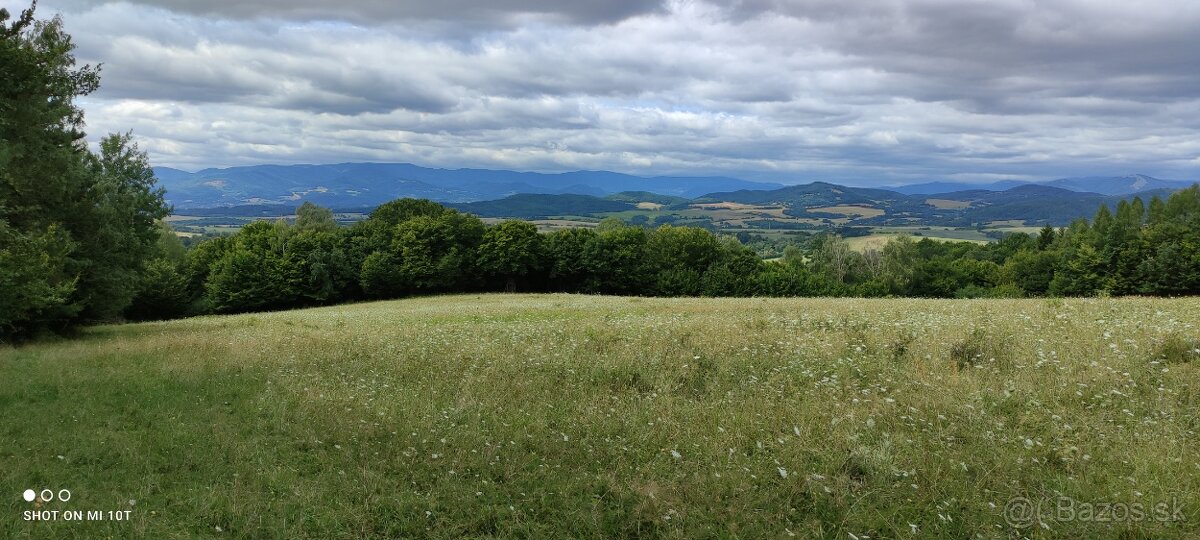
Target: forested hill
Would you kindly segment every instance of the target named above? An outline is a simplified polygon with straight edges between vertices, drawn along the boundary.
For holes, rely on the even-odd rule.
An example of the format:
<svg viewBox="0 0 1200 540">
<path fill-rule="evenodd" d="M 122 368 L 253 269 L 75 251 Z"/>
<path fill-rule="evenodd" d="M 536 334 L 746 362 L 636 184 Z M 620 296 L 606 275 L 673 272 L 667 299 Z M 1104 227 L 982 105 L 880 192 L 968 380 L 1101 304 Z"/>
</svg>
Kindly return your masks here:
<svg viewBox="0 0 1200 540">
<path fill-rule="evenodd" d="M 564 194 L 558 195 L 536 194 L 518 194 L 500 200 L 453 204 L 447 206 L 482 217 L 519 218 L 532 219 L 559 216 L 576 216 L 625 211 L 635 208 L 633 203 L 585 195 Z"/>
<path fill-rule="evenodd" d="M 1173 191 L 1165 189 L 1122 195 L 1106 195 L 1068 190 L 1047 185 L 1024 184 L 1001 191 L 979 190 L 960 191 L 935 195 L 907 195 L 887 190 L 849 187 L 823 183 L 814 183 L 766 191 L 745 191 L 707 194 L 696 200 L 702 202 L 726 202 L 784 207 L 787 215 L 804 218 L 833 214 L 843 215 L 853 225 L 900 225 L 909 224 L 967 226 L 1002 221 L 1017 221 L 1035 224 L 1065 225 L 1077 219 L 1091 216 L 1101 204 L 1115 208 L 1119 202 L 1137 197 L 1148 200 L 1156 196 L 1165 197 Z"/>
<path fill-rule="evenodd" d="M 1183 189 L 1191 185 L 1194 181 L 1160 179 L 1140 174 L 1133 174 L 1119 177 L 1105 177 L 1099 176 L 1062 178 L 1043 183 L 1042 185 L 1081 192 L 1089 192 L 1107 195 L 1126 195 L 1149 191 Z M 992 191 L 1001 191 L 1030 183 L 1014 180 L 1005 180 L 986 184 L 975 184 L 959 182 L 934 182 L 896 186 L 887 188 L 901 193 L 913 195 L 931 195 L 982 189 Z"/>
<path fill-rule="evenodd" d="M 397 198 L 424 198 L 445 203 L 458 203 L 496 200 L 518 194 L 567 194 L 603 197 L 629 192 L 693 199 L 710 194 L 744 191 L 769 193 L 780 188 L 796 192 L 835 185 L 796 178 L 786 188 L 783 184 L 755 182 L 723 176 L 689 177 L 666 176 L 644 177 L 605 171 L 578 171 L 554 174 L 484 169 L 437 169 L 402 163 L 344 163 L 324 165 L 259 165 L 187 172 L 163 167 L 155 168 L 155 174 L 167 192 L 166 199 L 177 208 L 205 208 L 254 204 L 297 205 L 305 201 L 332 207 L 372 207 Z M 1191 182 L 1155 179 L 1142 174 L 1118 177 L 1065 178 L 1035 185 L 1113 196 L 1126 195 L 1153 190 L 1176 190 L 1188 186 Z M 884 191 L 906 196 L 933 195 L 972 190 L 1004 191 L 1028 182 L 1003 181 L 990 184 L 928 183 L 866 191 Z M 862 192 L 864 188 L 844 188 L 848 192 Z M 641 201 L 656 202 L 642 196 Z"/>
<path fill-rule="evenodd" d="M 1004 191 L 970 190 L 932 196 L 903 194 L 888 190 L 848 187 L 825 183 L 813 183 L 770 190 L 745 190 L 707 194 L 692 200 L 633 192 L 604 197 L 568 194 L 522 194 L 491 201 L 451 204 L 454 208 L 484 217 L 530 219 L 569 216 L 600 218 L 613 213 L 625 213 L 626 218 L 641 213 L 649 220 L 665 216 L 721 216 L 732 211 L 731 205 L 750 218 L 771 219 L 774 226 L 790 224 L 816 226 L 828 225 L 875 226 L 928 225 L 965 227 L 997 222 L 1020 222 L 1025 224 L 1063 226 L 1077 219 L 1089 217 L 1102 205 L 1114 208 L 1121 202 L 1140 197 L 1145 202 L 1156 196 L 1165 199 L 1172 191 L 1164 190 L 1117 196 L 1078 192 L 1042 185 L 1021 185 Z"/>
<path fill-rule="evenodd" d="M 823 182 L 816 182 L 808 184 L 789 186 L 774 190 L 740 190 L 733 192 L 723 192 L 704 194 L 696 202 L 734 202 L 748 204 L 782 204 L 790 206 L 827 206 L 843 204 L 885 204 L 895 201 L 906 201 L 916 198 L 892 191 L 880 189 L 849 187 Z"/>
<path fill-rule="evenodd" d="M 409 164 L 348 163 L 333 165 L 254 166 L 204 170 L 192 173 L 161 167 L 155 171 L 177 213 L 200 215 L 195 209 L 224 208 L 235 214 L 245 207 L 290 211 L 306 201 L 334 208 L 369 209 L 392 199 L 407 197 L 435 200 L 484 217 L 533 219 L 554 216 L 602 217 L 611 213 L 642 212 L 651 220 L 685 209 L 693 214 L 716 210 L 724 203 L 760 207 L 762 216 L 744 208 L 750 220 L 772 219 L 780 226 L 819 226 L 828 224 L 873 226 L 918 225 L 966 226 L 1002 221 L 1060 225 L 1091 215 L 1101 204 L 1114 207 L 1119 201 L 1165 195 L 1189 184 L 1144 176 L 1071 178 L 1036 184 L 1007 181 L 984 185 L 935 183 L 887 189 L 854 187 L 822 182 L 784 186 L 723 177 L 640 177 L 604 171 L 584 171 L 556 174 L 474 169 L 432 169 Z"/>
<path fill-rule="evenodd" d="M 203 208 L 252 204 L 299 204 L 304 201 L 335 207 L 375 206 L 394 199 L 408 197 L 455 203 L 501 199 L 514 194 L 569 194 L 602 196 L 627 191 L 648 191 L 657 194 L 692 198 L 709 192 L 743 189 L 776 189 L 782 184 L 753 182 L 729 177 L 642 177 L 606 171 L 579 171 L 555 174 L 479 169 L 436 169 L 401 163 L 344 163 L 327 165 L 265 165 L 203 170 L 193 173 L 162 167 L 155 169 L 158 179 L 167 191 L 167 200 L 179 208 Z"/>
</svg>

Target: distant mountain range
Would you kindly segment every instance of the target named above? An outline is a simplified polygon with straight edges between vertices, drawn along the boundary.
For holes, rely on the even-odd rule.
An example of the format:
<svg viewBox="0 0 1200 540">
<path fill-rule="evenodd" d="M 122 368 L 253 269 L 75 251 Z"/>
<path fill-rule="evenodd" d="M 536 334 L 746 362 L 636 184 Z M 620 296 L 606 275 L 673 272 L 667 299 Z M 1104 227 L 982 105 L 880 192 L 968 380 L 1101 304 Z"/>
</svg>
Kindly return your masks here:
<svg viewBox="0 0 1200 540">
<path fill-rule="evenodd" d="M 976 189 L 931 195 L 908 195 L 890 190 L 850 187 L 819 182 L 770 190 L 745 190 L 712 193 L 690 200 L 671 200 L 666 204 L 642 199 L 635 193 L 622 193 L 601 197 L 567 194 L 523 194 L 492 201 L 451 204 L 460 210 L 486 217 L 533 219 L 581 217 L 599 218 L 611 213 L 647 212 L 647 216 L 673 212 L 685 219 L 704 219 L 718 226 L 772 228 L 808 228 L 826 226 L 938 226 L 971 227 L 998 223 L 1064 226 L 1077 218 L 1091 218 L 1102 204 L 1114 207 L 1120 201 L 1138 196 L 1146 200 L 1156 196 L 1165 198 L 1173 190 L 1163 189 L 1120 195 L 1078 192 L 1051 186 L 1022 184 L 1002 191 Z M 696 214 L 708 210 L 710 218 Z"/>
<path fill-rule="evenodd" d="M 753 182 L 729 177 L 641 177 L 605 171 L 582 171 L 554 174 L 478 169 L 436 169 L 407 164 L 375 163 L 346 163 L 330 165 L 266 165 L 203 170 L 193 173 L 167 168 L 155 168 L 156 175 L 167 191 L 167 200 L 179 209 L 262 204 L 299 204 L 302 200 L 337 207 L 367 207 L 403 197 L 426 198 L 442 202 L 464 202 L 494 200 L 517 194 L 570 194 L 602 196 L 625 191 L 648 191 L 658 194 L 693 198 L 709 192 L 742 189 L 775 189 L 783 184 Z"/>
<path fill-rule="evenodd" d="M 1021 185 L 1040 185 L 1060 188 L 1080 192 L 1098 193 L 1105 195 L 1125 195 L 1161 189 L 1173 190 L 1187 188 L 1193 181 L 1163 180 L 1139 174 L 1118 177 L 1089 177 L 1065 178 L 1037 183 L 1012 180 L 1007 180 L 984 184 L 945 182 L 936 182 L 896 186 L 886 188 L 900 193 L 913 195 L 918 194 L 930 195 L 975 190 L 1003 191 Z"/>
<path fill-rule="evenodd" d="M 709 194 L 696 201 L 725 201 L 737 203 L 783 207 L 785 216 L 814 219 L 829 218 L 831 213 L 849 217 L 849 225 L 922 225 L 967 226 L 1008 221 L 1035 224 L 1065 225 L 1078 218 L 1093 216 L 1101 205 L 1115 206 L 1119 201 L 1139 196 L 1146 200 L 1156 196 L 1165 198 L 1174 190 L 1162 188 L 1139 192 L 1112 195 L 1074 191 L 1045 184 L 1022 184 L 1003 190 L 974 189 L 929 195 L 920 194 L 910 195 L 888 190 L 849 187 L 819 183 L 767 191 L 744 191 Z"/>
<path fill-rule="evenodd" d="M 1113 205 L 1136 194 L 1146 199 L 1189 186 L 1189 182 L 1157 179 L 1147 176 L 1065 178 L 1042 183 L 1007 181 L 984 184 L 937 182 L 881 189 L 853 187 L 821 182 L 787 186 L 725 177 L 641 177 L 605 171 L 586 171 L 552 174 L 476 169 L 433 169 L 408 164 L 352 163 L 331 165 L 255 166 L 205 170 L 194 173 L 159 167 L 156 172 L 178 214 L 281 215 L 307 201 L 346 211 L 364 212 L 384 202 L 403 197 L 427 198 L 485 217 L 530 218 L 557 217 L 601 217 L 615 213 L 640 212 L 657 219 L 670 210 L 680 219 L 707 219 L 719 226 L 803 227 L 829 225 L 929 225 L 968 226 L 998 222 L 1063 225 L 1078 217 L 1090 217 L 1101 204 Z"/>
<path fill-rule="evenodd" d="M 643 177 L 605 171 L 581 171 L 553 174 L 481 169 L 440 169 L 400 163 L 345 163 L 326 165 L 263 165 L 202 170 L 194 173 L 163 167 L 154 169 L 158 178 L 167 191 L 167 200 L 181 209 L 263 204 L 286 205 L 308 201 L 333 207 L 371 207 L 400 197 L 417 197 L 452 203 L 495 200 L 518 194 L 570 194 L 602 197 L 616 193 L 637 191 L 692 199 L 719 192 L 749 191 L 768 191 L 785 187 L 778 183 L 755 182 L 729 177 Z M 1188 186 L 1190 182 L 1157 179 L 1143 175 L 1067 178 L 1036 184 L 1104 195 L 1123 195 L 1159 189 L 1178 189 Z M 1031 183 L 1009 180 L 986 184 L 939 182 L 890 187 L 885 190 L 904 195 L 931 195 L 976 190 L 1002 191 Z"/>
</svg>

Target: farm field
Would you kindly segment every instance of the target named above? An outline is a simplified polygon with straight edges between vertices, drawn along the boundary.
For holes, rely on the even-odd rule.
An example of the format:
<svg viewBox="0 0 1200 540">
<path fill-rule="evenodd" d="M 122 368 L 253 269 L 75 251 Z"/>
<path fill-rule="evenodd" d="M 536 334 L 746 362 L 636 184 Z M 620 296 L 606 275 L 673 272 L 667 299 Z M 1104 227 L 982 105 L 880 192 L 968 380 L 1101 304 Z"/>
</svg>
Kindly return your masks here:
<svg viewBox="0 0 1200 540">
<path fill-rule="evenodd" d="M 724 234 L 751 233 L 775 239 L 792 235 L 799 231 L 791 229 L 769 229 L 747 226 L 748 221 L 767 219 L 807 226 L 802 231 L 811 234 L 824 230 L 819 221 L 783 216 L 779 207 L 757 207 L 727 203 L 716 203 L 679 211 L 636 210 L 605 214 L 629 220 L 637 216 L 645 216 L 648 223 L 661 215 L 674 215 L 680 218 L 675 225 L 686 225 L 697 219 L 710 220 L 719 227 L 717 231 Z M 853 250 L 861 251 L 878 250 L 898 234 L 908 234 L 916 240 L 927 238 L 937 241 L 948 242 L 967 241 L 975 243 L 987 243 L 995 240 L 979 229 L 936 226 L 872 226 L 870 235 L 847 238 Z M 197 236 L 205 233 L 232 234 L 256 219 L 280 219 L 280 217 L 266 218 L 230 217 L 221 216 L 202 218 L 191 216 L 171 216 L 168 220 L 174 225 L 178 236 Z M 594 228 L 602 218 L 594 216 L 552 216 L 544 219 L 528 219 L 544 233 L 573 228 Z M 1020 232 L 1035 234 L 1040 231 L 1040 227 L 1018 227 L 1001 224 L 985 230 L 994 233 L 1007 233 Z M 363 214 L 338 214 L 337 219 L 344 224 L 363 219 Z M 493 225 L 510 218 L 481 218 L 486 224 Z M 281 218 L 294 219 L 291 215 Z"/>
<path fill-rule="evenodd" d="M 550 219 L 526 220 L 535 225 L 539 232 L 547 233 L 558 230 L 580 228 L 595 228 L 599 222 L 594 220 L 589 221 L 587 218 L 575 217 L 566 217 L 559 219 Z M 502 223 L 506 219 L 500 218 L 483 218 L 481 219 L 485 224 L 492 225 Z"/>
<path fill-rule="evenodd" d="M 788 538 L 1193 538 L 1200 534 L 1200 415 L 1200 299 L 934 300 L 788 299 L 653 299 L 572 295 L 460 295 L 279 312 L 88 328 L 75 338 L 0 350 L 0 483 L 6 486 L 0 536 L 10 538 L 146 537 L 360 538 L 364 537 L 503 538 Z M 21 520 L 24 488 L 70 489 L 72 500 L 41 503 L 44 510 L 130 510 L 128 522 L 28 522 Z M 1145 508 L 1142 519 L 1102 520 L 1083 511 L 1103 504 Z"/>
<path fill-rule="evenodd" d="M 907 227 L 889 226 L 873 227 L 872 232 L 878 234 L 908 234 L 916 240 L 927 237 L 934 239 L 943 239 L 949 241 L 968 241 L 989 242 L 995 240 L 983 231 L 973 228 L 962 228 L 931 226 L 913 226 Z M 1000 233 L 1030 232 L 1025 228 L 997 227 L 986 231 Z M 1031 234 L 1036 234 L 1040 229 L 1035 227 Z"/>
<path fill-rule="evenodd" d="M 852 250 L 863 252 L 871 250 L 881 251 L 887 243 L 902 233 L 896 232 L 888 232 L 880 233 L 876 232 L 865 236 L 846 238 L 847 243 Z M 942 242 L 969 242 L 979 244 L 986 244 L 988 240 L 961 238 L 953 236 L 944 236 L 938 232 L 924 232 L 907 233 L 916 241 L 926 239 Z"/>
</svg>

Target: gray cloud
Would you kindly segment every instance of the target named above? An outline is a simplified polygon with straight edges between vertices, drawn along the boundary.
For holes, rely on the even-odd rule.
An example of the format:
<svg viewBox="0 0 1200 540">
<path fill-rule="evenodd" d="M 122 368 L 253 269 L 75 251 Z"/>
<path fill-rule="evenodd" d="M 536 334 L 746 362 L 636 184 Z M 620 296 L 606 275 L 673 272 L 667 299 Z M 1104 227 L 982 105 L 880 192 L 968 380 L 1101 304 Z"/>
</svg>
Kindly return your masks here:
<svg viewBox="0 0 1200 540">
<path fill-rule="evenodd" d="M 615 0 L 595 1 L 529 0 L 491 0 L 484 2 L 473 0 L 349 0 L 333 3 L 323 0 L 208 0 L 200 2 L 192 0 L 131 0 L 134 4 L 157 7 L 176 12 L 226 19 L 265 18 L 313 20 L 340 20 L 361 23 L 376 23 L 382 21 L 434 20 L 485 23 L 513 24 L 529 18 L 569 23 L 595 24 L 615 22 L 636 15 L 654 12 L 660 8 L 661 0 Z M 59 0 L 58 5 L 66 8 L 77 9 L 105 3 L 97 0 Z"/>
<path fill-rule="evenodd" d="M 481 12 L 457 3 L 344 2 L 336 15 L 302 2 L 274 11 L 271 2 L 210 3 L 198 8 L 164 2 L 60 4 L 83 61 L 104 62 L 104 88 L 87 101 L 88 122 L 96 133 L 134 128 L 158 164 L 188 167 L 274 162 L 392 160 L 451 167 L 508 167 L 533 170 L 610 169 L 638 173 L 731 174 L 796 181 L 824 178 L 868 183 L 943 178 L 1041 177 L 1139 172 L 1179 178 L 1200 176 L 1200 55 L 1200 5 L 1155 0 L 1132 5 L 1107 1 L 939 0 L 752 0 L 718 4 L 692 1 L 608 3 L 494 2 Z M 463 20 L 465 25 L 423 24 L 420 19 Z"/>
</svg>

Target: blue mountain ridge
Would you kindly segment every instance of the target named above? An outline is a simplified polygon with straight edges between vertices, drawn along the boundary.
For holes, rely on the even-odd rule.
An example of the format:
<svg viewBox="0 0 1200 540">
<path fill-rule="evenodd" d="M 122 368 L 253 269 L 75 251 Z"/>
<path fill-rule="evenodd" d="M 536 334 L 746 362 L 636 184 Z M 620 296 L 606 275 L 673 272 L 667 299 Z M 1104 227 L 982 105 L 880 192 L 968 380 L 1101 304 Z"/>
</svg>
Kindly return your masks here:
<svg viewBox="0 0 1200 540">
<path fill-rule="evenodd" d="M 988 183 L 944 182 L 934 182 L 894 186 L 884 188 L 908 195 L 933 195 L 973 190 L 1003 191 L 1022 185 L 1042 185 L 1060 188 L 1078 192 L 1098 193 L 1104 195 L 1125 195 L 1162 189 L 1173 190 L 1182 189 L 1191 185 L 1194 181 L 1164 180 L 1140 174 L 1133 174 L 1119 177 L 1103 177 L 1099 176 L 1063 178 L 1042 182 L 1033 182 L 1014 180 L 1004 180 Z"/>
<path fill-rule="evenodd" d="M 635 190 L 691 198 L 714 191 L 744 189 L 776 189 L 783 184 L 756 182 L 726 177 L 644 177 L 606 171 L 579 171 L 553 174 L 482 169 L 438 169 L 400 163 L 345 163 L 326 165 L 264 165 L 203 170 L 193 173 L 162 167 L 154 169 L 166 191 L 168 201 L 180 208 L 199 208 L 256 204 L 298 204 L 301 200 L 329 206 L 372 206 L 401 197 L 420 197 L 442 202 L 468 202 L 500 199 L 515 194 L 578 194 L 600 196 Z"/>
<path fill-rule="evenodd" d="M 168 202 L 181 209 L 257 205 L 297 205 L 306 200 L 325 206 L 367 208 L 401 197 L 425 198 L 446 203 L 463 203 L 497 200 L 519 194 L 566 194 L 602 197 L 631 190 L 692 199 L 739 192 L 739 198 L 756 201 L 780 197 L 780 189 L 791 192 L 786 198 L 795 199 L 807 192 L 818 198 L 842 189 L 845 196 L 835 197 L 843 203 L 852 203 L 849 190 L 873 190 L 869 197 L 875 200 L 918 195 L 930 196 L 970 191 L 1004 191 L 1024 185 L 1053 187 L 1071 191 L 1111 196 L 1186 188 L 1191 182 L 1159 179 L 1139 174 L 1116 177 L 1089 177 L 1065 178 L 1036 183 L 1010 180 L 982 184 L 944 181 L 879 188 L 850 188 L 822 182 L 791 185 L 751 181 L 723 176 L 663 176 L 645 177 L 607 171 L 579 171 L 560 173 L 543 173 L 485 169 L 438 169 L 403 163 L 345 163 L 321 165 L 262 165 L 208 169 L 192 172 L 163 167 L 154 168 L 161 185 L 166 189 Z"/>
</svg>

